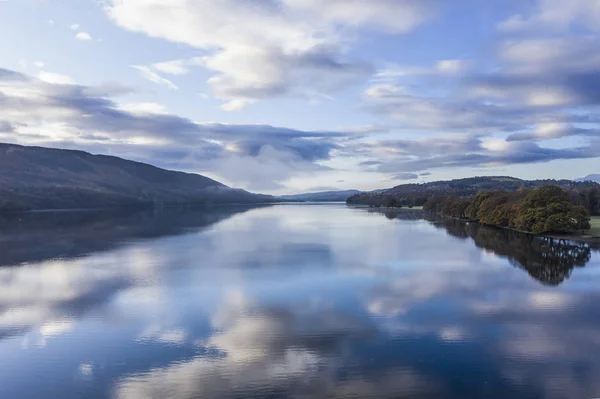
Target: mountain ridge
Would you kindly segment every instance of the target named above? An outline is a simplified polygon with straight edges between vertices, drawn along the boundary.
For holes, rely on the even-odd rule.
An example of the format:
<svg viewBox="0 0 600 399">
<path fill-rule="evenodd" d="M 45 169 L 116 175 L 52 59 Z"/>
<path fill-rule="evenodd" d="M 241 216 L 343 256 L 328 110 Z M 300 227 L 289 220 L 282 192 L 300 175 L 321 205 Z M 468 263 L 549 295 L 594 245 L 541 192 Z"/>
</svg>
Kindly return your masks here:
<svg viewBox="0 0 600 399">
<path fill-rule="evenodd" d="M 164 169 L 148 164 L 108 155 L 96 155 L 84 151 L 25 146 L 7 143 L 0 143 L 0 210 L 73 209 L 165 206 L 261 203 L 274 202 L 278 199 L 272 196 L 255 194 L 239 189 L 231 188 L 217 181 L 201 175 Z"/>
</svg>

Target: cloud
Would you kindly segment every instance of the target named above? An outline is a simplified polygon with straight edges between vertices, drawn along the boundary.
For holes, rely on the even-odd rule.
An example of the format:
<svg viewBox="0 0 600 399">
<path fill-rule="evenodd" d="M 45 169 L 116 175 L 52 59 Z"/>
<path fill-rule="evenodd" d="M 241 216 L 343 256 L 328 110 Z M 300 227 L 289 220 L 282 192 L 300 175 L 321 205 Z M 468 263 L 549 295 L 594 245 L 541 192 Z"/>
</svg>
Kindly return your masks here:
<svg viewBox="0 0 600 399">
<path fill-rule="evenodd" d="M 167 86 L 170 90 L 178 90 L 178 87 L 174 83 L 167 79 L 162 77 L 153 71 L 149 68 L 144 66 L 139 66 L 133 65 L 130 67 L 136 69 L 143 78 L 148 80 L 154 83 Z"/>
<path fill-rule="evenodd" d="M 27 76 L 19 72 L 2 68 L 0 68 L 0 82 L 4 81 L 5 82 L 26 82 L 32 80 Z"/>
<path fill-rule="evenodd" d="M 186 75 L 189 71 L 190 67 L 203 65 L 203 57 L 196 57 L 194 58 L 177 60 L 155 63 L 150 66 L 155 70 L 162 73 L 174 75 Z"/>
<path fill-rule="evenodd" d="M 349 58 L 347 48 L 348 42 L 342 39 L 341 28 L 354 29 L 365 27 L 396 34 L 408 32 L 435 15 L 441 1 L 390 0 L 316 1 L 283 0 L 258 2 L 249 0 L 197 1 L 183 1 L 166 4 L 139 0 L 110 0 L 105 10 L 109 18 L 122 28 L 178 43 L 185 43 L 206 53 L 201 58 L 201 65 L 216 74 L 208 80 L 216 97 L 225 101 L 224 110 L 237 110 L 263 99 L 282 96 L 309 98 L 316 94 L 327 94 L 360 80 L 373 72 L 369 63 Z M 159 65 L 160 69 L 181 73 L 184 69 L 179 65 Z M 166 19 L 170 24 L 161 23 Z"/>
<path fill-rule="evenodd" d="M 51 84 L 72 85 L 76 82 L 71 78 L 65 75 L 54 73 L 42 71 L 37 74 L 38 79 Z"/>
<path fill-rule="evenodd" d="M 71 30 L 75 30 L 76 31 L 80 30 L 81 26 L 78 24 L 72 24 L 70 27 Z"/>
<path fill-rule="evenodd" d="M 540 124 L 536 126 L 530 131 L 518 133 L 515 133 L 507 137 L 507 141 L 535 141 L 562 138 L 562 137 L 577 136 L 600 137 L 600 130 L 596 129 L 589 129 L 579 128 L 563 123 L 551 123 L 547 124 Z"/>
<path fill-rule="evenodd" d="M 169 113 L 163 105 L 152 103 L 119 103 L 119 97 L 130 92 L 128 88 L 112 85 L 94 87 L 78 85 L 62 75 L 50 74 L 42 75 L 44 81 L 10 70 L 0 69 L 0 105 L 3 109 L 0 139 L 25 144 L 46 145 L 87 150 L 96 153 L 106 153 L 151 163 L 160 166 L 199 172 L 206 171 L 248 187 L 265 189 L 278 187 L 291 176 L 316 173 L 328 169 L 319 163 L 330 159 L 334 151 L 340 150 L 346 141 L 361 136 L 335 131 L 307 131 L 263 125 L 237 125 L 213 123 L 200 123 Z"/>
<path fill-rule="evenodd" d="M 459 73 L 463 71 L 467 68 L 467 62 L 460 60 L 442 60 L 437 62 L 436 69 L 437 71 L 442 73 L 449 74 L 454 74 Z"/>
<path fill-rule="evenodd" d="M 415 180 L 419 178 L 419 176 L 418 174 L 406 172 L 407 173 L 401 173 L 396 175 L 391 179 L 398 180 Z"/>
<path fill-rule="evenodd" d="M 76 39 L 83 41 L 88 41 L 92 40 L 92 37 L 86 32 L 80 32 L 75 35 Z"/>
<path fill-rule="evenodd" d="M 466 147 L 463 153 L 458 152 L 450 154 L 438 153 L 432 153 L 416 159 L 399 159 L 386 163 L 377 169 L 382 172 L 409 171 L 416 172 L 428 169 L 441 168 L 474 167 L 487 167 L 504 165 L 537 163 L 563 159 L 580 159 L 600 157 L 600 142 L 596 142 L 592 145 L 572 148 L 557 149 L 542 147 L 535 143 L 525 142 L 520 143 L 515 142 L 507 144 L 501 151 L 491 151 L 482 147 L 479 151 L 469 151 Z"/>
<path fill-rule="evenodd" d="M 328 381 L 336 362 L 327 362 L 339 352 L 340 344 L 369 333 L 371 326 L 363 320 L 322 309 L 320 313 L 306 312 L 306 308 L 285 307 L 275 308 L 260 306 L 241 293 L 233 291 L 212 316 L 210 322 L 214 333 L 205 340 L 202 346 L 221 355 L 213 358 L 203 356 L 152 370 L 142 377 L 124 377 L 117 385 L 116 396 L 126 398 L 155 398 L 173 395 L 180 397 L 234 397 L 233 391 L 244 392 L 244 396 L 254 396 L 269 391 L 280 391 L 309 379 L 313 380 Z M 313 385 L 323 391 L 323 383 Z"/>
<path fill-rule="evenodd" d="M 504 139 L 463 135 L 449 135 L 413 140 L 384 140 L 373 142 L 369 144 L 349 144 L 347 150 L 355 151 L 355 155 L 364 156 L 377 156 L 380 160 L 374 165 L 376 171 L 383 173 L 393 173 L 401 177 L 418 178 L 418 173 L 432 169 L 445 168 L 475 167 L 481 168 L 515 164 L 539 163 L 562 159 L 583 159 L 600 157 L 600 140 L 594 139 L 587 145 L 568 148 L 548 148 L 531 141 L 529 137 L 509 136 L 509 139 Z"/>
<path fill-rule="evenodd" d="M 571 1 L 553 0 L 536 0 L 537 6 L 534 12 L 529 15 L 517 14 L 502 22 L 498 26 L 500 30 L 508 32 L 540 30 L 563 31 L 567 30 L 575 23 L 579 23 L 589 29 L 597 31 L 600 23 L 600 6 L 596 0 L 575 0 Z"/>
<path fill-rule="evenodd" d="M 372 141 L 360 146 L 353 145 L 347 149 L 357 155 L 382 162 L 375 170 L 387 173 L 413 173 L 432 168 L 478 167 L 545 162 L 557 159 L 579 159 L 600 157 L 597 140 L 600 135 L 600 72 L 600 42 L 594 34 L 572 35 L 560 37 L 542 35 L 503 39 L 496 46 L 494 56 L 485 62 L 440 60 L 435 68 L 394 66 L 380 71 L 363 92 L 363 109 L 374 114 L 392 118 L 398 123 L 391 131 L 399 135 L 426 135 L 426 137 L 407 140 L 386 140 Z M 580 144 L 570 144 L 565 141 L 546 146 L 545 141 L 577 136 Z"/>
</svg>

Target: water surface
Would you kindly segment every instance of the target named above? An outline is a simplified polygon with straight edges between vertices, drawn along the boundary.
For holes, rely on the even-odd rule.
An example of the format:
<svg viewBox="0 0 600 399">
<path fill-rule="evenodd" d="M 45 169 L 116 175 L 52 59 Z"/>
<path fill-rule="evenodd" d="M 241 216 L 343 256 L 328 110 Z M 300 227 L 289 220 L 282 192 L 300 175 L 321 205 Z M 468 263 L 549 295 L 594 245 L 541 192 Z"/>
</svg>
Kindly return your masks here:
<svg viewBox="0 0 600 399">
<path fill-rule="evenodd" d="M 375 212 L 338 205 L 284 205 L 253 208 L 227 207 L 193 211 L 40 213 L 0 216 L 0 398 L 246 398 L 250 397 L 419 398 L 600 398 L 600 252 L 585 245 L 546 240 L 472 224 L 436 220 L 419 212 Z"/>
</svg>

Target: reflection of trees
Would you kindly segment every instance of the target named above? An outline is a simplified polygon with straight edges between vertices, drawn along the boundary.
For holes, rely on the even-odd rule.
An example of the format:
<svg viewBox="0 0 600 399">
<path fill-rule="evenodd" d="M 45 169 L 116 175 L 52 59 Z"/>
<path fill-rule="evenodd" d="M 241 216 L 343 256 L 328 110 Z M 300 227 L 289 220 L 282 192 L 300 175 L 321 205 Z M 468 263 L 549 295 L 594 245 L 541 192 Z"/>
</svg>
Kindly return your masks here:
<svg viewBox="0 0 600 399">
<path fill-rule="evenodd" d="M 418 210 L 406 209 L 400 208 L 398 209 L 387 209 L 383 210 L 377 209 L 368 209 L 367 212 L 374 214 L 382 215 L 390 220 L 396 219 L 407 220 L 422 220 L 428 216 L 432 215 L 431 213 Z"/>
<path fill-rule="evenodd" d="M 509 230 L 494 228 L 475 223 L 467 223 L 451 220 L 447 220 L 437 225 L 444 227 L 449 234 L 462 238 L 470 237 L 479 248 L 491 251 L 497 255 L 507 257 L 512 265 L 526 270 L 532 277 L 546 285 L 558 285 L 568 278 L 575 267 L 584 267 L 591 258 L 591 250 L 586 244 L 576 243 L 567 241 L 524 234 Z"/>
<path fill-rule="evenodd" d="M 591 258 L 591 250 L 590 245 L 524 234 L 510 230 L 491 227 L 475 223 L 467 223 L 451 219 L 443 219 L 429 213 L 417 212 L 395 212 L 395 218 L 404 220 L 425 219 L 430 221 L 434 226 L 444 229 L 449 235 L 462 239 L 472 239 L 478 247 L 490 251 L 499 256 L 507 257 L 512 265 L 526 270 L 530 276 L 544 284 L 554 286 L 558 285 L 570 277 L 572 270 L 576 267 L 584 267 Z M 389 219 L 392 215 L 386 215 Z"/>
</svg>

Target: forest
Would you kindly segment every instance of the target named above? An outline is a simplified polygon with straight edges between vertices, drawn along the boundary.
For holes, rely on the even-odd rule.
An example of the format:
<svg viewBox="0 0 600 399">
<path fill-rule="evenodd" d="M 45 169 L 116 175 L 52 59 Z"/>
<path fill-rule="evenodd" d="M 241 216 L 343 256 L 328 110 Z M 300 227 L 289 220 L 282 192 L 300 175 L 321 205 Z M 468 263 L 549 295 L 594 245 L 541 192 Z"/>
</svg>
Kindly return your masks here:
<svg viewBox="0 0 600 399">
<path fill-rule="evenodd" d="M 381 190 L 356 194 L 347 199 L 347 203 L 353 205 L 364 205 L 372 207 L 384 207 L 388 208 L 414 206 L 422 206 L 433 197 L 464 197 L 471 200 L 480 192 L 503 192 L 510 193 L 525 190 L 532 190 L 545 186 L 555 186 L 567 192 L 573 204 L 583 206 L 591 216 L 600 216 L 600 184 L 591 181 L 581 182 L 566 180 L 523 180 L 507 176 L 486 176 L 444 181 L 440 181 L 418 184 L 405 184 L 386 190 Z"/>
<path fill-rule="evenodd" d="M 559 187 L 548 185 L 531 190 L 523 189 L 513 192 L 481 190 L 473 197 L 447 196 L 431 196 L 424 205 L 423 209 L 448 217 L 476 221 L 483 224 L 509 228 L 520 231 L 537 234 L 550 233 L 581 233 L 590 228 L 590 213 L 586 207 L 575 202 L 572 195 Z"/>
</svg>

